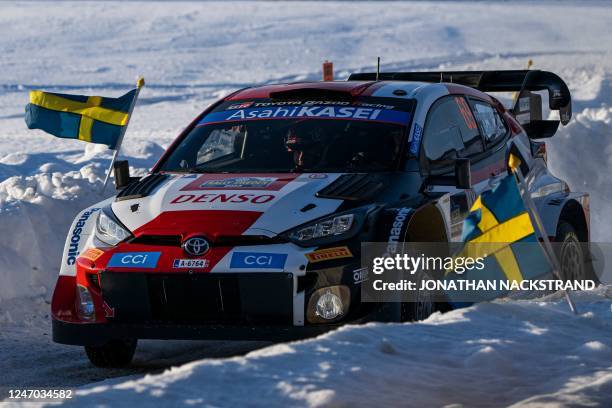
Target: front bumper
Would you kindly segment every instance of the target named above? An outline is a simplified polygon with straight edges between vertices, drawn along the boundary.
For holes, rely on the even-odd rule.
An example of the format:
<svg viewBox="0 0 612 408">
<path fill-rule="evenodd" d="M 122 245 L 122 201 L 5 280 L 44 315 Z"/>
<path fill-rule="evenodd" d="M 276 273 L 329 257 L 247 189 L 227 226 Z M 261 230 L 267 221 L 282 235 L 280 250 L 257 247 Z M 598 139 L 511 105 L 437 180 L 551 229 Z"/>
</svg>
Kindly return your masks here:
<svg viewBox="0 0 612 408">
<path fill-rule="evenodd" d="M 359 287 L 353 279 L 354 260 L 339 259 L 325 262 L 324 267 L 297 276 L 293 273 L 283 272 L 187 273 L 115 271 L 81 268 L 76 277 L 60 276 L 52 304 L 53 328 L 53 340 L 58 343 L 74 345 L 99 345 L 114 339 L 184 339 L 285 341 L 313 337 L 347 324 L 356 324 L 376 320 L 395 320 L 378 304 L 359 304 Z M 352 298 L 349 313 L 340 321 L 331 323 L 309 324 L 306 320 L 305 312 L 309 297 L 316 289 L 334 285 L 345 285 L 351 288 Z M 95 317 L 93 321 L 82 321 L 76 308 L 75 284 L 87 287 L 93 298 Z"/>
</svg>

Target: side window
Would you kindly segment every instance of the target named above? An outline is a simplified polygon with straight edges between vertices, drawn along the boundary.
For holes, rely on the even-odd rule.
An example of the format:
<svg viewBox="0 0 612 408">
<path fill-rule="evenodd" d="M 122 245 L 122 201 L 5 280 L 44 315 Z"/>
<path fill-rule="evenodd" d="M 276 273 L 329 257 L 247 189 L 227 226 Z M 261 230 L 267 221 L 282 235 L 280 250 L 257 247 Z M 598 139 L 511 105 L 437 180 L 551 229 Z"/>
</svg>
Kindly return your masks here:
<svg viewBox="0 0 612 408">
<path fill-rule="evenodd" d="M 494 143 L 504 137 L 507 133 L 507 129 L 505 124 L 500 116 L 492 106 L 485 102 L 477 101 L 472 101 L 474 112 L 476 119 L 482 130 L 484 136 L 487 143 Z"/>
<path fill-rule="evenodd" d="M 431 109 L 426 122 L 423 139 L 423 147 L 426 158 L 442 166 L 448 161 L 458 157 L 469 157 L 483 151 L 483 145 L 479 130 L 471 110 L 465 99 L 460 96 L 448 96 L 438 101 Z"/>
</svg>

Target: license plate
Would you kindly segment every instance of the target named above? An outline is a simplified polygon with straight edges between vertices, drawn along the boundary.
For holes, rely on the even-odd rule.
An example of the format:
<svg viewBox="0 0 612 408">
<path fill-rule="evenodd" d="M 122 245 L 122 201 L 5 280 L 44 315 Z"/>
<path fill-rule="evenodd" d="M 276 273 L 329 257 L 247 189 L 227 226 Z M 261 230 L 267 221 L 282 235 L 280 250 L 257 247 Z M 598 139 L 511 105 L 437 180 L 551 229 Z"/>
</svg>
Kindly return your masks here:
<svg viewBox="0 0 612 408">
<path fill-rule="evenodd" d="M 200 259 L 175 259 L 173 263 L 173 267 L 176 268 L 204 268 L 208 267 L 209 263 L 209 261 L 208 260 Z"/>
</svg>

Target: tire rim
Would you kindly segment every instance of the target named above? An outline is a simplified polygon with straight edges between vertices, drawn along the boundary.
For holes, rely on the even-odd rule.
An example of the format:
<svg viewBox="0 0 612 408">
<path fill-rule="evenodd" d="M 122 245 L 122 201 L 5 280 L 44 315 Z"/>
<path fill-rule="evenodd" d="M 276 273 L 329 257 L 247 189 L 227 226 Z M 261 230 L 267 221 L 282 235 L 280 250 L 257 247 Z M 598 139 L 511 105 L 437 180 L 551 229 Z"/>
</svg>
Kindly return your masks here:
<svg viewBox="0 0 612 408">
<path fill-rule="evenodd" d="M 570 237 L 564 243 L 561 254 L 561 268 L 562 278 L 569 280 L 576 280 L 582 277 L 582 256 L 579 242 Z"/>
</svg>

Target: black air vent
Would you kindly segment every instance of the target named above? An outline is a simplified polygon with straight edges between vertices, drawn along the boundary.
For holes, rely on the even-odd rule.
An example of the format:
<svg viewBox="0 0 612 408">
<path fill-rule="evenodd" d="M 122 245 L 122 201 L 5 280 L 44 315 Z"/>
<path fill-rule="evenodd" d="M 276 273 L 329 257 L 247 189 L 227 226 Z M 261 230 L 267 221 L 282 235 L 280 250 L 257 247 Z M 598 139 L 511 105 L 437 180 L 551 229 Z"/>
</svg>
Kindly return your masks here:
<svg viewBox="0 0 612 408">
<path fill-rule="evenodd" d="M 134 183 L 130 184 L 117 194 L 116 201 L 120 201 L 145 197 L 151 194 L 154 189 L 169 177 L 168 175 L 160 174 L 151 174 Z"/>
<path fill-rule="evenodd" d="M 236 274 L 217 273 L 213 274 L 148 274 L 149 299 L 152 317 L 157 321 L 188 324 L 203 324 L 284 325 L 291 324 L 293 312 L 293 278 L 291 274 L 279 273 L 266 273 Z"/>
<path fill-rule="evenodd" d="M 293 319 L 293 275 L 285 273 L 256 272 L 252 273 L 133 273 L 103 271 L 100 275 L 100 279 L 103 297 L 115 310 L 114 317 L 109 319 L 115 322 L 143 322 L 181 324 L 256 325 L 268 325 L 291 326 Z"/>
<path fill-rule="evenodd" d="M 270 237 L 259 235 L 243 235 L 241 236 L 218 236 L 212 242 L 212 246 L 217 247 L 255 246 L 256 245 L 269 245 L 287 242 L 283 237 Z M 134 238 L 129 242 L 132 244 L 159 246 L 169 246 L 180 247 L 182 242 L 182 237 L 179 235 L 141 235 Z"/>
<path fill-rule="evenodd" d="M 327 100 L 333 100 L 350 101 L 353 96 L 351 92 L 339 90 L 318 88 L 299 88 L 295 89 L 283 90 L 270 93 L 270 98 L 274 99 L 291 100 L 313 98 L 319 98 Z"/>
<path fill-rule="evenodd" d="M 130 241 L 131 244 L 135 244 L 157 246 L 172 246 L 179 247 L 181 244 L 181 235 L 142 235 L 137 237 L 136 237 Z"/>
<path fill-rule="evenodd" d="M 352 201 L 364 201 L 372 198 L 385 186 L 385 175 L 381 174 L 346 174 L 341 176 L 335 181 L 317 193 L 316 196 L 320 198 L 340 199 Z"/>
</svg>

